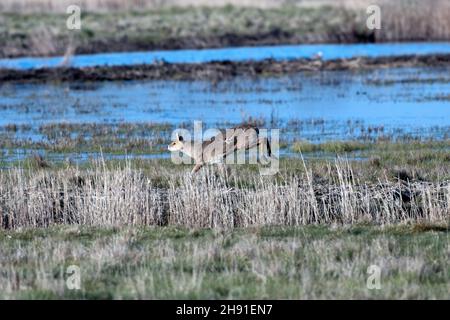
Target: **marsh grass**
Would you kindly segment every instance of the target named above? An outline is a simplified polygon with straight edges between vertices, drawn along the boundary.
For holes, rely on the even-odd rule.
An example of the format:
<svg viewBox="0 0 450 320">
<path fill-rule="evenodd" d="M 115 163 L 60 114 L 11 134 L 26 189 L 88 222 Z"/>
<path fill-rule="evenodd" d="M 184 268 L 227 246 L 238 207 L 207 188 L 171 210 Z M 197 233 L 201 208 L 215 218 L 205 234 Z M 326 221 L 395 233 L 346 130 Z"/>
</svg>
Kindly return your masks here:
<svg viewBox="0 0 450 320">
<path fill-rule="evenodd" d="M 374 31 L 366 29 L 366 9 L 370 2 L 365 0 L 359 1 L 309 1 L 305 2 L 279 1 L 274 5 L 267 6 L 255 1 L 245 2 L 232 1 L 234 5 L 225 6 L 226 2 L 213 5 L 202 1 L 196 6 L 185 6 L 179 1 L 172 2 L 174 6 L 160 6 L 164 2 L 111 0 L 105 1 L 57 1 L 40 0 L 36 1 L 3 1 L 0 5 L 0 40 L 9 45 L 0 48 L 0 53 L 3 57 L 30 55 L 64 55 L 72 45 L 77 48 L 77 52 L 90 53 L 104 51 L 118 51 L 215 47 L 243 45 L 294 43 L 415 41 L 441 41 L 450 39 L 450 6 L 447 0 L 434 0 L 432 5 L 428 2 L 412 0 L 378 1 L 382 10 L 382 29 Z M 80 3 L 83 13 L 83 29 L 71 40 L 71 33 L 65 29 L 65 12 L 68 3 L 73 4 Z"/>
<path fill-rule="evenodd" d="M 227 177 L 209 166 L 194 177 L 188 176 L 191 166 L 174 165 L 168 160 L 143 160 L 107 161 L 101 158 L 78 167 L 68 164 L 42 166 L 38 160 L 26 167 L 21 166 L 0 170 L 0 299 L 338 299 L 445 299 L 449 291 L 450 270 L 448 266 L 450 199 L 449 167 L 435 149 L 438 145 L 415 144 L 403 147 L 388 145 L 376 150 L 378 161 L 352 161 L 338 156 L 335 161 L 323 160 L 280 159 L 280 173 L 272 177 L 260 177 L 257 166 L 235 166 Z M 81 271 L 81 290 L 69 290 L 66 284 L 67 268 L 72 265 L 79 266 Z M 366 285 L 369 265 L 378 265 L 381 271 L 381 290 L 369 290 Z M 385 147 L 386 155 L 379 151 Z"/>
<path fill-rule="evenodd" d="M 275 176 L 263 177 L 259 175 L 257 166 L 239 172 L 225 176 L 218 173 L 214 167 L 207 167 L 197 176 L 192 177 L 176 166 L 171 167 L 157 166 L 153 163 L 153 171 L 145 172 L 126 161 L 119 165 L 107 165 L 103 160 L 98 160 L 85 170 L 76 167 L 33 169 L 14 168 L 0 172 L 0 225 L 6 229 L 16 229 L 26 227 L 48 227 L 56 225 L 116 226 L 173 225 L 191 228 L 210 228 L 229 229 L 254 226 L 328 224 L 344 225 L 364 222 L 382 225 L 413 222 L 447 223 L 450 209 L 450 184 L 446 180 L 423 181 L 405 171 L 398 170 L 396 177 L 378 176 L 377 183 L 358 178 L 359 173 L 353 169 L 354 165 L 347 161 L 339 159 L 333 162 L 327 161 L 316 164 L 322 171 L 313 170 L 304 163 L 298 170 L 287 171 L 283 170 Z"/>
<path fill-rule="evenodd" d="M 299 227 L 256 227 L 226 231 L 210 230 L 193 230 L 177 227 L 120 227 L 53 226 L 47 229 L 0 230 L 0 299 L 59 299 L 63 298 L 88 299 L 350 299 L 444 299 L 448 296 L 450 271 L 446 254 L 450 244 L 447 230 L 407 226 L 378 227 L 363 225 L 347 227 L 309 226 Z M 367 290 L 367 267 L 377 264 L 381 271 L 381 290 Z M 68 276 L 66 270 L 69 265 L 80 266 L 81 290 L 69 290 L 65 282 Z"/>
<path fill-rule="evenodd" d="M 107 158 L 117 156 L 145 156 L 158 155 L 162 158 L 167 155 L 167 146 L 171 141 L 171 135 L 176 126 L 169 123 L 146 123 L 124 122 L 118 124 L 89 122 L 85 123 L 59 122 L 34 126 L 15 123 L 10 123 L 0 126 L 0 147 L 4 153 L 2 158 L 5 162 L 26 159 L 29 153 L 40 153 L 49 160 L 59 160 L 74 157 L 84 159 L 102 154 Z M 450 148 L 448 137 L 450 133 L 450 127 L 446 126 L 423 129 L 410 133 L 394 128 L 387 129 L 382 125 L 367 125 L 363 122 L 350 120 L 338 122 L 328 121 L 320 118 L 306 119 L 291 119 L 287 122 L 275 119 L 269 121 L 262 118 L 243 118 L 242 122 L 217 122 L 213 127 L 220 128 L 232 127 L 242 123 L 256 125 L 260 127 L 280 129 L 281 137 L 278 145 L 283 153 L 297 154 L 301 152 L 309 154 L 322 153 L 333 156 L 337 154 L 349 154 L 361 159 L 370 157 L 376 153 L 393 157 L 401 151 L 423 151 L 436 152 Z M 181 127 L 192 131 L 192 123 L 182 123 Z M 336 136 L 335 141 L 327 141 L 327 135 Z M 301 137 L 306 140 L 297 140 Z"/>
<path fill-rule="evenodd" d="M 297 141 L 291 146 L 291 150 L 298 153 L 305 152 L 328 152 L 341 153 L 357 151 L 366 150 L 371 148 L 372 146 L 371 144 L 357 141 L 334 141 L 317 144 L 314 144 L 307 141 Z"/>
</svg>

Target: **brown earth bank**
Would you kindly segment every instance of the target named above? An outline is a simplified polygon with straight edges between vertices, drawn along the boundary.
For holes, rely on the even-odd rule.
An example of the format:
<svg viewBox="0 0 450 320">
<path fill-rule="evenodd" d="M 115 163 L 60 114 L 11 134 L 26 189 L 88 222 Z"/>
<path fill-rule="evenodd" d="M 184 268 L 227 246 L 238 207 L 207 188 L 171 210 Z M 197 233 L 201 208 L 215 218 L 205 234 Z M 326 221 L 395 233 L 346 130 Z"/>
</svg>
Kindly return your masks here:
<svg viewBox="0 0 450 320">
<path fill-rule="evenodd" d="M 144 64 L 129 66 L 106 66 L 79 68 L 64 67 L 29 70 L 0 69 L 0 83 L 16 82 L 23 83 L 50 81 L 107 81 L 130 80 L 168 80 L 172 79 L 189 80 L 207 80 L 216 81 L 237 76 L 276 76 L 301 72 L 313 72 L 325 70 L 363 70 L 379 68 L 410 67 L 450 67 L 450 54 L 445 55 L 403 56 L 394 57 L 362 58 L 342 59 L 325 61 L 310 59 L 302 59 L 278 61 L 271 59 L 256 61 L 242 61 L 238 62 L 226 61 L 191 64 L 171 64 L 163 62 L 151 64 Z"/>
</svg>

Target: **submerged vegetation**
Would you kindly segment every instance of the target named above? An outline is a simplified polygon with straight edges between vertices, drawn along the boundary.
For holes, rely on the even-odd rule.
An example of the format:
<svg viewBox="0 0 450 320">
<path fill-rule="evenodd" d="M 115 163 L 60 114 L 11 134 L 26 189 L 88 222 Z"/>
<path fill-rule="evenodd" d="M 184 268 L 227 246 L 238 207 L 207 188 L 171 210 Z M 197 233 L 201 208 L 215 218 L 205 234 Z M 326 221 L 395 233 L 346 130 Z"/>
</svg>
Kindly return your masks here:
<svg viewBox="0 0 450 320">
<path fill-rule="evenodd" d="M 168 122 L 158 123 L 135 122 L 107 123 L 85 123 L 55 122 L 35 126 L 11 123 L 0 127 L 0 159 L 3 167 L 19 166 L 28 159 L 33 159 L 37 156 L 42 157 L 56 166 L 66 162 L 82 165 L 83 162 L 100 157 L 107 159 L 166 158 L 171 156 L 166 147 L 172 139 L 171 135 L 177 127 L 193 131 L 192 123 L 172 124 Z M 280 129 L 279 147 L 283 156 L 296 156 L 301 152 L 307 157 L 313 157 L 329 159 L 338 155 L 354 159 L 365 160 L 376 158 L 381 160 L 400 159 L 412 165 L 417 161 L 441 161 L 446 164 L 450 159 L 448 155 L 450 148 L 450 127 L 442 127 L 411 133 L 388 129 L 383 126 L 365 125 L 363 121 L 327 121 L 323 119 L 292 119 L 286 122 L 274 119 L 268 121 L 262 118 L 248 118 L 245 123 Z M 303 139 L 308 138 L 316 139 L 325 133 L 332 135 L 342 135 L 343 139 L 307 141 Z M 237 123 L 221 122 L 212 126 L 218 128 L 225 128 L 237 125 Z"/>
</svg>

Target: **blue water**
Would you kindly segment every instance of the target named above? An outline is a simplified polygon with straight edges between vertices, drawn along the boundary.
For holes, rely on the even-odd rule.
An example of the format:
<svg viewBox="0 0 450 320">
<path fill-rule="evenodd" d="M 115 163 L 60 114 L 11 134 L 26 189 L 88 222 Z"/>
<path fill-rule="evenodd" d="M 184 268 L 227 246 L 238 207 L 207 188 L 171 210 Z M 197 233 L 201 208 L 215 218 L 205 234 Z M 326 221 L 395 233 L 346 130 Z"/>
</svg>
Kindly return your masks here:
<svg viewBox="0 0 450 320">
<path fill-rule="evenodd" d="M 50 122 L 89 122 L 119 124 L 123 122 L 167 122 L 176 125 L 201 120 L 209 127 L 214 127 L 225 122 L 238 123 L 249 118 L 265 120 L 268 127 L 273 118 L 284 124 L 294 121 L 302 122 L 301 138 L 314 142 L 352 139 L 363 134 L 361 127 L 383 127 L 383 134 L 409 134 L 419 137 L 445 138 L 444 134 L 450 134 L 450 68 L 383 69 L 360 72 L 333 71 L 287 75 L 282 77 L 257 79 L 244 77 L 238 77 L 215 83 L 204 81 L 146 81 L 104 82 L 87 84 L 73 83 L 13 84 L 0 86 L 0 127 L 9 123 L 28 124 L 35 127 Z M 375 80 L 400 81 L 389 85 L 375 85 L 370 83 Z M 430 80 L 423 82 L 407 82 L 416 79 Z"/>
<path fill-rule="evenodd" d="M 438 54 L 450 54 L 450 43 L 444 42 L 436 43 L 397 43 L 375 44 L 315 44 L 299 45 L 247 47 L 212 49 L 139 52 L 107 53 L 84 55 L 77 55 L 72 58 L 70 65 L 74 67 L 109 66 L 144 64 L 149 64 L 163 60 L 169 63 L 197 63 L 229 60 L 233 61 L 258 60 L 271 58 L 279 60 L 302 58 L 310 58 L 320 52 L 322 53 L 322 59 L 327 60 L 365 56 L 369 57 Z M 28 69 L 59 66 L 63 62 L 63 57 L 51 57 L 47 58 L 32 58 L 0 59 L 0 68 Z"/>
</svg>

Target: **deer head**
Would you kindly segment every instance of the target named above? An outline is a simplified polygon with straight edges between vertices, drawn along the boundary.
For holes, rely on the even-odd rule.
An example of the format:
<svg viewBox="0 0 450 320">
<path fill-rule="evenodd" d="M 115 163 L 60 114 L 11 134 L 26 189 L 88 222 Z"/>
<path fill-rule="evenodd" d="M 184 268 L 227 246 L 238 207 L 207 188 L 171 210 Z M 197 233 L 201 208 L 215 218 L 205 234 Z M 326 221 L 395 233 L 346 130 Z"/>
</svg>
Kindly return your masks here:
<svg viewBox="0 0 450 320">
<path fill-rule="evenodd" d="M 184 141 L 183 137 L 176 133 L 176 137 L 175 141 L 171 142 L 168 147 L 168 150 L 171 151 L 182 151 L 184 146 Z"/>
</svg>

